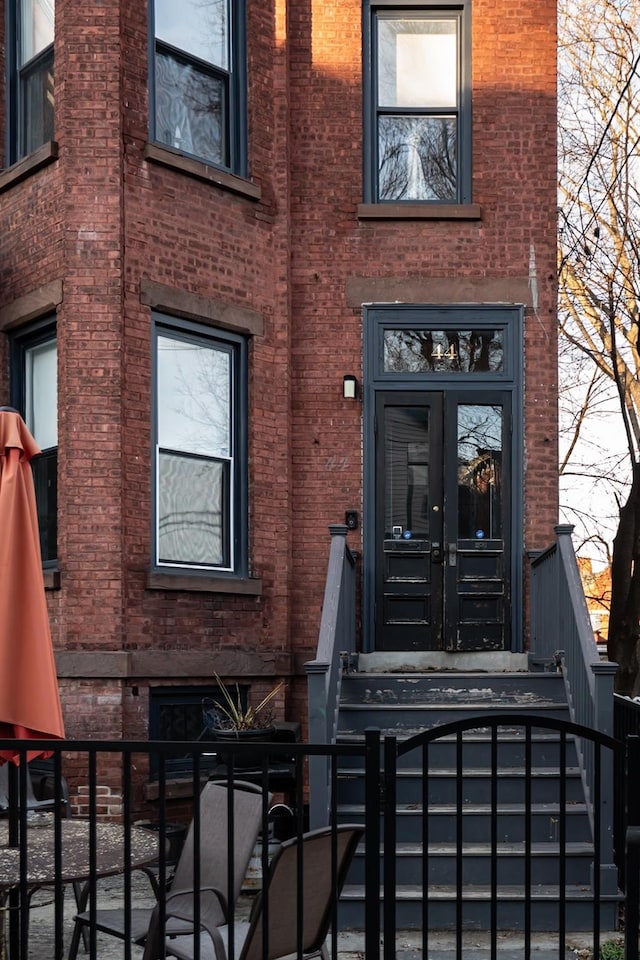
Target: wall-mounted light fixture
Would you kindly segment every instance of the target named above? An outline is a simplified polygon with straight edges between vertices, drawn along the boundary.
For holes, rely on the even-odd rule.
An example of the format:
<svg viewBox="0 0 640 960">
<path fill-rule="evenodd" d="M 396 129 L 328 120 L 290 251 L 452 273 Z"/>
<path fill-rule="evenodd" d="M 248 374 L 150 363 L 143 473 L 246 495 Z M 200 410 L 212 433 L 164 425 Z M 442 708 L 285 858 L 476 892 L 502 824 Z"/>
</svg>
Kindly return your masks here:
<svg viewBox="0 0 640 960">
<path fill-rule="evenodd" d="M 357 399 L 358 393 L 358 383 L 357 378 L 353 375 L 345 375 L 343 378 L 343 398 L 348 399 Z"/>
</svg>

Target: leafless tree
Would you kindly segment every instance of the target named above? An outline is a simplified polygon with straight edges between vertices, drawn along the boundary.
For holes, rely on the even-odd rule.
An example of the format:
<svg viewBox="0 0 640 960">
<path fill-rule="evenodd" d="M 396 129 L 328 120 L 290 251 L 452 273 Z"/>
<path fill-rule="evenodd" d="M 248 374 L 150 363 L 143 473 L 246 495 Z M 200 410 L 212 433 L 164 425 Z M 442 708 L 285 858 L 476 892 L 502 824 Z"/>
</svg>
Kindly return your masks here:
<svg viewBox="0 0 640 960">
<path fill-rule="evenodd" d="M 560 205 L 559 257 L 560 323 L 564 362 L 560 365 L 565 384 L 565 422 L 574 416 L 573 431 L 561 466 L 566 474 L 575 469 L 590 474 L 594 485 L 606 486 L 615 498 L 617 515 L 612 554 L 612 591 L 608 646 L 609 657 L 618 663 L 617 690 L 627 693 L 639 693 L 640 587 L 640 353 L 638 343 L 640 291 L 640 167 L 637 156 L 640 139 L 640 4 L 633 0 L 562 0 L 560 14 L 560 72 L 559 183 Z M 617 422 L 622 425 L 624 441 L 607 461 L 597 457 L 581 466 L 575 453 L 612 397 L 615 401 Z M 579 358 L 583 379 L 571 385 L 568 371 L 574 372 Z M 590 535 L 596 539 L 600 532 L 592 528 Z"/>
</svg>

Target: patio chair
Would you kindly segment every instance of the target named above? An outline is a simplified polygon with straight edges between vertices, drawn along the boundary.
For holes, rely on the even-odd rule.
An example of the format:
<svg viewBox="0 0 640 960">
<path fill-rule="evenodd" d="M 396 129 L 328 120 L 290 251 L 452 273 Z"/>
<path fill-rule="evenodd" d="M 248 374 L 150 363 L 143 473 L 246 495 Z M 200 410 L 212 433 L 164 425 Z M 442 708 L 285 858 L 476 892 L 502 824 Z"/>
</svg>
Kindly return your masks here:
<svg viewBox="0 0 640 960">
<path fill-rule="evenodd" d="M 316 955 L 329 960 L 325 943 L 334 914 L 334 910 L 355 850 L 364 832 L 361 825 L 339 825 L 335 831 L 335 841 L 332 828 L 322 828 L 284 842 L 273 857 L 265 887 L 256 900 L 249 922 L 236 921 L 234 925 L 234 956 L 239 960 L 273 960 L 290 955 L 308 957 Z M 191 960 L 197 955 L 203 960 L 227 960 L 229 925 L 219 923 L 218 891 L 201 889 L 199 934 L 173 934 L 171 926 L 176 920 L 194 923 L 194 899 L 191 891 L 170 892 L 164 905 L 164 930 L 161 904 L 155 909 L 147 936 L 143 960 L 156 960 L 168 956 Z M 267 920 L 267 947 L 265 951 L 263 924 Z M 199 954 L 196 954 L 196 940 L 199 935 Z M 299 858 L 302 864 L 300 877 L 298 870 Z M 297 921 L 301 907 L 301 922 Z"/>
<path fill-rule="evenodd" d="M 205 785 L 200 796 L 199 816 L 200 832 L 199 861 L 199 877 L 201 886 L 215 888 L 220 894 L 220 922 L 226 921 L 226 904 L 232 911 L 238 896 L 262 825 L 263 805 L 263 792 L 257 785 L 236 780 L 231 788 L 225 783 L 212 781 Z M 125 908 L 97 909 L 94 914 L 87 907 L 90 889 L 86 884 L 76 918 L 69 951 L 69 960 L 75 960 L 82 932 L 95 923 L 96 930 L 124 940 L 127 912 Z M 170 891 L 180 891 L 192 888 L 194 883 L 194 822 L 192 819 L 170 886 Z M 154 907 L 134 908 L 129 910 L 129 934 L 131 941 L 142 943 L 146 937 Z M 228 889 L 228 807 L 229 789 L 233 789 L 233 887 Z M 149 878 L 156 898 L 160 895 L 160 889 L 152 869 L 140 868 Z M 267 807 L 272 798 L 267 795 Z M 183 924 L 180 929 L 190 929 Z"/>
<path fill-rule="evenodd" d="M 28 812 L 47 811 L 54 811 L 56 806 L 55 797 L 50 797 L 40 800 L 36 798 L 30 771 L 26 772 L 26 803 Z M 9 798 L 9 763 L 4 763 L 0 768 L 0 817 L 8 816 L 10 803 Z M 63 777 L 62 794 L 62 802 L 63 812 L 68 808 L 68 789 Z M 16 771 L 18 778 L 20 772 Z"/>
</svg>

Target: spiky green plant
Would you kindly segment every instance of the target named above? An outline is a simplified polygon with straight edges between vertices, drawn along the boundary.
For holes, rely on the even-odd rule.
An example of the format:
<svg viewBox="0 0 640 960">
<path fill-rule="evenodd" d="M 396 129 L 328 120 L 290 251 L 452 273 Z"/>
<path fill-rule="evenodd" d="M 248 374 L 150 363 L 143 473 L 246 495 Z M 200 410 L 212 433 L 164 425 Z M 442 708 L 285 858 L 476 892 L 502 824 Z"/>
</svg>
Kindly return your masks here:
<svg viewBox="0 0 640 960">
<path fill-rule="evenodd" d="M 285 682 L 281 681 L 254 707 L 249 705 L 246 709 L 242 707 L 239 686 L 235 683 L 235 698 L 229 691 L 216 672 L 215 678 L 220 690 L 224 703 L 217 704 L 216 708 L 228 724 L 224 729 L 247 730 L 263 729 L 271 725 L 275 716 L 272 708 L 267 709 L 272 700 L 276 697 L 283 687 Z"/>
</svg>

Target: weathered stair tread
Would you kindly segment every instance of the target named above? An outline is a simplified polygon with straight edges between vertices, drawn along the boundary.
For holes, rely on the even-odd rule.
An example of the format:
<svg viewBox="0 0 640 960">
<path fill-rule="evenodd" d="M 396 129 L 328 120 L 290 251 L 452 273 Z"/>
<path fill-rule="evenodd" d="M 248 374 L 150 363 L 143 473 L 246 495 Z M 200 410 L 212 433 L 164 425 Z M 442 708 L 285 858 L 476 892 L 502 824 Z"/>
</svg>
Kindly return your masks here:
<svg viewBox="0 0 640 960">
<path fill-rule="evenodd" d="M 531 843 L 530 848 L 531 854 L 536 857 L 557 857 L 560 852 L 560 843 L 549 841 L 537 841 Z M 526 847 L 523 841 L 517 842 L 498 842 L 495 849 L 499 856 L 512 857 L 519 857 L 524 855 Z M 563 849 L 566 856 L 593 856 L 593 844 L 588 842 L 572 841 L 565 844 Z M 489 856 L 492 852 L 492 847 L 490 843 L 464 842 L 462 848 L 465 856 Z M 435 857 L 440 856 L 445 857 L 455 856 L 458 846 L 454 843 L 428 844 L 428 857 Z M 424 847 L 421 843 L 412 843 L 404 842 L 396 845 L 396 857 L 415 856 L 422 856 Z"/>
<path fill-rule="evenodd" d="M 497 815 L 505 814 L 522 816 L 525 811 L 525 804 L 504 803 L 506 804 L 498 804 L 495 808 Z M 532 814 L 537 815 L 556 814 L 560 808 L 558 803 L 551 803 L 547 804 L 532 804 L 530 808 Z M 471 804 L 465 803 L 463 807 L 464 815 L 477 814 L 486 815 L 490 813 L 493 808 L 488 804 Z M 340 805 L 340 815 L 344 819 L 347 815 L 364 817 L 365 809 L 363 805 Z M 450 815 L 457 807 L 453 804 L 430 804 L 428 809 L 430 814 L 443 814 Z M 397 815 L 422 813 L 422 805 L 417 803 L 404 805 L 397 804 Z M 585 803 L 577 802 L 566 803 L 565 812 L 569 814 L 576 814 L 585 815 L 587 807 Z"/>
<path fill-rule="evenodd" d="M 432 725 L 425 725 L 418 728 L 394 727 L 387 727 L 379 729 L 381 738 L 394 735 L 403 740 L 440 725 L 436 723 Z M 498 744 L 515 743 L 523 743 L 526 738 L 522 730 L 511 729 L 505 725 L 499 729 Z M 465 731 L 462 737 L 463 743 L 486 742 L 490 731 L 480 725 L 471 730 Z M 337 732 L 337 741 L 343 743 L 361 743 L 364 739 L 364 733 L 359 730 L 341 728 Z M 532 743 L 556 743 L 559 735 L 555 732 L 546 732 L 534 728 L 530 738 Z M 438 738 L 438 743 L 455 743 L 457 739 L 456 734 L 448 734 Z M 568 737 L 567 742 L 574 738 Z"/>
<path fill-rule="evenodd" d="M 499 767 L 496 772 L 497 778 L 524 778 L 526 774 L 526 767 Z M 469 768 L 465 766 L 463 770 L 463 778 L 485 778 L 493 775 L 490 767 Z M 531 768 L 535 769 L 535 778 L 557 778 L 560 774 L 560 767 L 543 767 L 536 764 Z M 429 771 L 428 778 L 451 778 L 457 775 L 456 767 L 437 767 Z M 350 767 L 339 770 L 338 777 L 343 779 L 354 778 L 365 774 L 365 767 Z M 398 779 L 407 779 L 422 775 L 422 770 L 418 768 L 397 768 L 396 775 Z M 566 777 L 580 777 L 580 771 L 578 767 L 568 767 L 563 771 Z"/>
<path fill-rule="evenodd" d="M 491 886 L 467 885 L 462 887 L 462 899 L 468 901 L 475 900 L 490 901 L 495 893 Z M 532 899 L 536 901 L 550 901 L 557 902 L 560 898 L 560 888 L 556 885 L 532 885 L 530 891 Z M 525 899 L 525 887 L 521 885 L 498 885 L 495 891 L 499 899 L 505 901 L 521 901 Z M 455 885 L 429 885 L 428 892 L 428 900 L 457 900 L 458 893 Z M 421 901 L 425 898 L 422 886 L 406 885 L 396 885 L 396 900 Z M 586 885 L 566 885 L 564 889 L 565 901 L 588 900 L 593 897 L 592 889 Z M 365 893 L 364 885 L 348 884 L 343 887 L 341 897 L 345 900 L 363 900 Z M 600 894 L 601 901 L 620 901 L 620 894 Z M 383 888 L 381 887 L 379 896 L 383 897 Z"/>
</svg>

